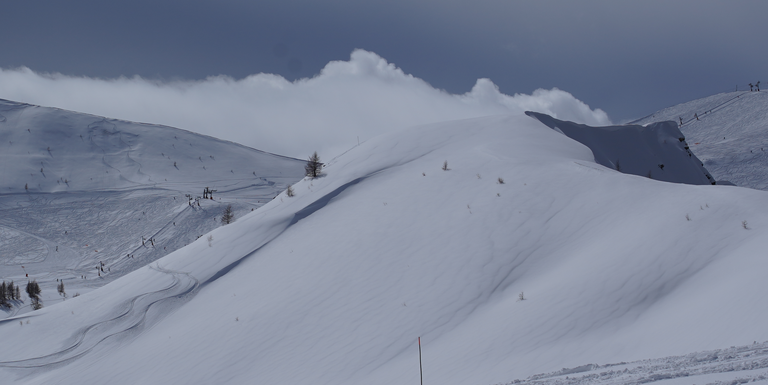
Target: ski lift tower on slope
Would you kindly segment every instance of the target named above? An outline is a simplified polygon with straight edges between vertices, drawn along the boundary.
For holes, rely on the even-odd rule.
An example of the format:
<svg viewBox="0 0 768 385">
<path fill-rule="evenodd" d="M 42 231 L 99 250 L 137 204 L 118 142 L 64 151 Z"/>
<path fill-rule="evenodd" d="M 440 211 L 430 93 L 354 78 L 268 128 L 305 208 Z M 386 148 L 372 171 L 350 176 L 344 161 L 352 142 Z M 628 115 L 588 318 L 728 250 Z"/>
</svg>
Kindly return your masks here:
<svg viewBox="0 0 768 385">
<path fill-rule="evenodd" d="M 208 188 L 210 187 L 205 187 L 204 190 L 203 198 L 206 199 L 213 199 L 213 193 L 218 191 L 219 190 L 215 190 Z"/>
</svg>

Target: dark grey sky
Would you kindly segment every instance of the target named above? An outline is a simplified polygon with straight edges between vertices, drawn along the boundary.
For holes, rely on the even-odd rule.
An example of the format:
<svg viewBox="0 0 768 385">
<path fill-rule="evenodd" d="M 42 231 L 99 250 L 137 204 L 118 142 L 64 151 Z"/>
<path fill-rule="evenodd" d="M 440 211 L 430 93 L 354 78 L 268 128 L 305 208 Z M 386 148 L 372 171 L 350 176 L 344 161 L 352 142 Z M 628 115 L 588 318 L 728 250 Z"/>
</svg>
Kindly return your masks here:
<svg viewBox="0 0 768 385">
<path fill-rule="evenodd" d="M 261 72 L 280 74 L 290 80 L 314 75 L 330 60 L 348 60 L 351 51 L 359 47 L 376 53 L 405 71 L 451 93 L 467 93 L 478 78 L 488 77 L 506 94 L 529 93 L 538 88 L 559 87 L 593 107 L 604 109 L 615 122 L 637 118 L 664 107 L 762 80 L 768 84 L 768 1 L 506 1 L 298 0 L 294 1 L 198 0 L 32 0 L 4 2 L 0 10 L 0 68 L 25 66 L 39 72 L 57 72 L 69 75 L 107 78 L 138 75 L 154 79 L 198 79 L 221 74 L 239 78 Z"/>
</svg>

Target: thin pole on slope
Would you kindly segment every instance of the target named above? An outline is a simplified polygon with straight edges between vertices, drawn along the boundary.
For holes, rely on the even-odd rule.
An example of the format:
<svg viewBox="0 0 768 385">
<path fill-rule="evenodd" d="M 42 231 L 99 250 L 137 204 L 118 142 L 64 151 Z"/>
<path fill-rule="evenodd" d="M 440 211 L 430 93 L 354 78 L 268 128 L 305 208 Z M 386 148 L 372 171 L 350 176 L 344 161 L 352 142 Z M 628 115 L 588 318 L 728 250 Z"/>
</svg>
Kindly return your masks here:
<svg viewBox="0 0 768 385">
<path fill-rule="evenodd" d="M 421 350 L 420 337 L 418 337 L 419 356 L 420 371 L 420 375 L 421 385 L 423 385 L 423 379 L 422 360 L 422 355 Z"/>
</svg>

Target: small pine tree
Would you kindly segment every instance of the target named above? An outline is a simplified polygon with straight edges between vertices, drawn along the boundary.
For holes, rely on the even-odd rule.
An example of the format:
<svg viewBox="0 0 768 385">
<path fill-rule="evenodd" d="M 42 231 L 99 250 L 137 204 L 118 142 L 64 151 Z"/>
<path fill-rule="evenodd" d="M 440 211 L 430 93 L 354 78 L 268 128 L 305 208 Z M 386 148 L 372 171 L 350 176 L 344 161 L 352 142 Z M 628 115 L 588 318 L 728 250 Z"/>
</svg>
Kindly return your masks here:
<svg viewBox="0 0 768 385">
<path fill-rule="evenodd" d="M 286 194 L 288 197 L 292 197 L 296 194 L 295 193 L 293 189 L 292 186 L 288 186 L 288 188 L 286 190 Z"/>
<path fill-rule="evenodd" d="M 21 295 L 19 286 L 17 285 L 16 284 L 15 291 L 15 298 L 16 300 L 20 300 L 21 299 Z"/>
<path fill-rule="evenodd" d="M 7 292 L 6 283 L 3 281 L 0 285 L 0 307 L 9 307 L 9 303 L 7 301 Z"/>
<path fill-rule="evenodd" d="M 308 176 L 312 178 L 316 178 L 320 175 L 323 164 L 321 163 L 317 152 L 314 152 L 312 156 L 310 156 L 305 166 L 305 176 Z"/>
<path fill-rule="evenodd" d="M 224 224 L 229 224 L 234 221 L 234 215 L 233 210 L 231 205 L 228 205 L 225 209 L 223 214 L 222 215 L 221 222 Z"/>
<path fill-rule="evenodd" d="M 60 295 L 66 297 L 66 294 L 63 281 L 62 279 L 59 284 L 57 286 L 57 290 Z"/>
<path fill-rule="evenodd" d="M 10 281 L 6 286 L 7 299 L 14 300 L 19 299 L 15 294 L 13 281 Z"/>
<path fill-rule="evenodd" d="M 447 161 L 448 160 L 444 161 L 442 168 L 443 171 L 447 171 L 449 170 Z"/>
</svg>

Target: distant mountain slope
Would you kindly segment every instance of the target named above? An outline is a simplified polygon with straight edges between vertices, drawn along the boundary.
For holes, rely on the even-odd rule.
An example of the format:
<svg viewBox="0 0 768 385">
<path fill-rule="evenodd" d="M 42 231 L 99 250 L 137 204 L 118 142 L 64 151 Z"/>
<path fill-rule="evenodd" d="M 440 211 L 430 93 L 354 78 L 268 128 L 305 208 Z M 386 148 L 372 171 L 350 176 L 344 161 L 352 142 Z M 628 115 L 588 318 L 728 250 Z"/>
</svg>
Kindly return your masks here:
<svg viewBox="0 0 768 385">
<path fill-rule="evenodd" d="M 718 181 L 729 181 L 739 186 L 768 190 L 768 92 L 730 92 L 719 94 L 666 108 L 632 123 L 644 125 L 654 122 L 673 121 L 679 124 L 682 118 L 683 124 L 680 128 L 694 153 L 703 161 L 704 165 Z"/>
<path fill-rule="evenodd" d="M 0 100 L 0 162 L 7 166 L 0 169 L 0 194 L 35 192 L 58 192 L 120 190 L 150 187 L 201 194 L 203 187 L 210 186 L 229 190 L 256 184 L 266 184 L 265 179 L 287 177 L 295 179 L 298 160 L 267 153 L 233 143 L 170 127 L 116 120 L 85 114 Z"/>
<path fill-rule="evenodd" d="M 653 123 L 646 127 L 638 125 L 629 125 L 594 127 L 556 119 L 544 114 L 533 112 L 526 112 L 526 114 L 535 118 L 551 128 L 591 148 L 597 163 L 624 173 L 647 177 L 661 181 L 702 185 L 715 183 L 714 179 L 691 152 L 685 139 L 674 123 L 668 122 Z"/>
<path fill-rule="evenodd" d="M 419 384 L 418 336 L 422 340 L 424 384 L 497 384 L 566 368 L 671 356 L 767 340 L 768 292 L 764 251 L 768 246 L 768 193 L 739 187 L 668 183 L 618 172 L 595 163 L 590 149 L 524 115 L 454 121 L 414 128 L 369 140 L 328 164 L 323 177 L 297 181 L 293 198 L 283 194 L 231 225 L 219 227 L 192 244 L 85 295 L 0 323 L 0 340 L 14 349 L 0 349 L 0 379 L 24 384 L 335 384 Z"/>
<path fill-rule="evenodd" d="M 304 161 L 267 153 L 233 143 L 175 128 L 117 120 L 63 110 L 0 100 L 0 264 L 0 279 L 26 283 L 27 279 L 35 279 L 42 285 L 44 301 L 49 304 L 62 299 L 55 291 L 58 280 L 65 280 L 70 295 L 89 291 L 184 246 L 218 226 L 223 209 L 231 203 L 237 218 L 269 201 L 289 184 L 302 178 Z M 28 302 L 5 312 L 0 311 L 0 317 L 30 310 Z M 192 198 L 202 197 L 205 187 L 215 190 L 212 199 L 199 199 L 191 205 L 187 195 Z"/>
</svg>

